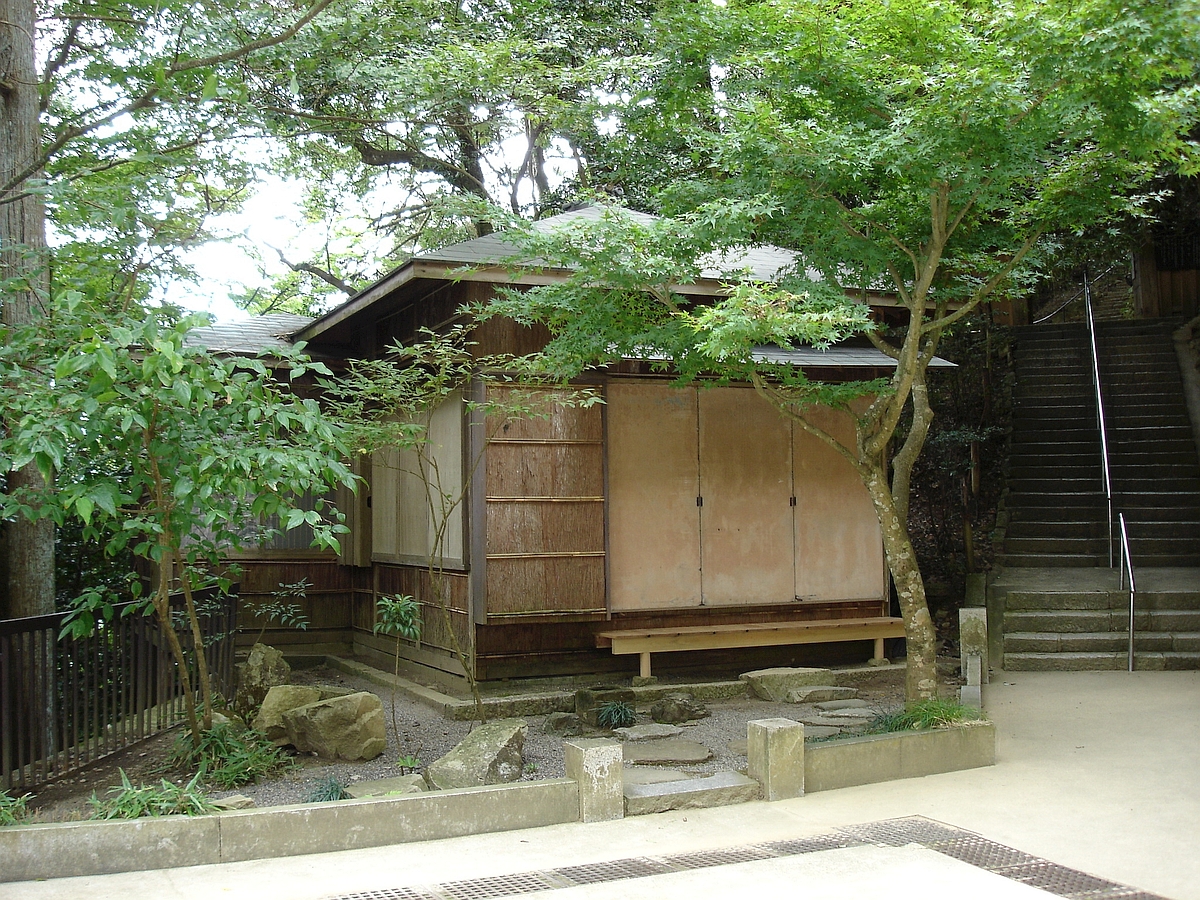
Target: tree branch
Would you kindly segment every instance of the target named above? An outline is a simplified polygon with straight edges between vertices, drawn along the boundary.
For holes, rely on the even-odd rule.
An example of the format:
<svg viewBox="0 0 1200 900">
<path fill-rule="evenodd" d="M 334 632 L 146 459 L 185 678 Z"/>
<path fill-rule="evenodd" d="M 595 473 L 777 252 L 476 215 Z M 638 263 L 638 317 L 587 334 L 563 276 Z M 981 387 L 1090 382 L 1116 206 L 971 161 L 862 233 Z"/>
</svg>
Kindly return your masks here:
<svg viewBox="0 0 1200 900">
<path fill-rule="evenodd" d="M 331 272 L 309 263 L 294 263 L 288 260 L 280 249 L 271 247 L 276 253 L 281 262 L 293 271 L 311 274 L 348 295 L 356 294 L 356 289 Z"/>
</svg>

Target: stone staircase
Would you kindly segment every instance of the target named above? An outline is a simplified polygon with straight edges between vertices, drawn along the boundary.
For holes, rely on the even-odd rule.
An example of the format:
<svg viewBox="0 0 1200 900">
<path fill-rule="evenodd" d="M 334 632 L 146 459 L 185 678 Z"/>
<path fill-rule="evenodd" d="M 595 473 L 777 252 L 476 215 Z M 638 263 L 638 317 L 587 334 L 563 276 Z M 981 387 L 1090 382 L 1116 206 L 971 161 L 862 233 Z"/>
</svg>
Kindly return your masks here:
<svg viewBox="0 0 1200 900">
<path fill-rule="evenodd" d="M 1109 567 L 1107 506 L 1103 491 L 1100 442 L 1086 325 L 1072 324 L 1018 329 L 1015 361 L 1017 375 L 1008 473 L 1007 522 L 998 562 L 1004 567 L 989 587 L 990 618 L 1003 617 L 1003 638 L 991 651 L 1002 653 L 1006 670 L 1126 668 L 1128 643 L 1128 592 L 1118 590 L 1117 573 Z M 1139 581 L 1135 622 L 1135 668 L 1200 668 L 1200 468 L 1171 335 L 1174 321 L 1100 322 L 1098 336 L 1115 509 L 1126 514 L 1134 565 Z"/>
</svg>

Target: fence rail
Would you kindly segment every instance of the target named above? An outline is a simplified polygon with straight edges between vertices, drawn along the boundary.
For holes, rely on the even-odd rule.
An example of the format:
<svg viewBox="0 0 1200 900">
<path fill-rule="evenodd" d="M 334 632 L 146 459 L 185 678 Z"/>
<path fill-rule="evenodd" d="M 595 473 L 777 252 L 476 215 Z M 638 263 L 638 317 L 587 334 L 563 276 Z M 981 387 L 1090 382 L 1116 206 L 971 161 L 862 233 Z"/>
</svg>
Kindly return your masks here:
<svg viewBox="0 0 1200 900">
<path fill-rule="evenodd" d="M 126 605 L 117 607 L 118 616 L 102 624 L 87 638 L 59 637 L 66 613 L 0 621 L 0 789 L 8 791 L 29 789 L 79 769 L 168 728 L 185 717 L 182 686 L 171 652 L 155 618 L 131 612 Z M 215 691 L 232 696 L 237 597 L 204 590 L 196 593 L 205 652 Z M 189 658 L 194 659 L 192 636 L 185 629 L 179 637 Z"/>
</svg>

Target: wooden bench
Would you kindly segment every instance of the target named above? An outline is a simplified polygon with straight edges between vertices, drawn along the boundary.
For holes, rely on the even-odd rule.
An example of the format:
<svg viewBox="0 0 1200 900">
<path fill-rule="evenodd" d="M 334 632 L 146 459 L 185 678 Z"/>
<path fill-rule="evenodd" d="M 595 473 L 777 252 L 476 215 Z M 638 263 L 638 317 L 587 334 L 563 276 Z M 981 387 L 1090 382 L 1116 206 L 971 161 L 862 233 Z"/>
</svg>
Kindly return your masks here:
<svg viewBox="0 0 1200 900">
<path fill-rule="evenodd" d="M 872 617 L 773 623 L 759 623 L 606 631 L 596 633 L 597 647 L 611 647 L 613 655 L 640 654 L 640 676 L 651 677 L 650 655 L 654 652 L 719 649 L 865 640 L 874 640 L 874 659 L 884 659 L 883 642 L 885 638 L 904 636 L 903 620 L 895 617 Z"/>
</svg>

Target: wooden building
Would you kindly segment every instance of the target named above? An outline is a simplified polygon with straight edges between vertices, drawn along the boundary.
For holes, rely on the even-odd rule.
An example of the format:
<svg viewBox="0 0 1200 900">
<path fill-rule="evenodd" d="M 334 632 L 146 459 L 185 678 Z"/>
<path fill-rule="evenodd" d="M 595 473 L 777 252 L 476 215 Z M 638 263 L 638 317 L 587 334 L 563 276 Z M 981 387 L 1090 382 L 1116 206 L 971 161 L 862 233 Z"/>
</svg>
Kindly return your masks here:
<svg viewBox="0 0 1200 900">
<path fill-rule="evenodd" d="M 243 596 L 252 600 L 306 577 L 311 624 L 306 632 L 274 632 L 269 640 L 296 653 L 351 652 L 380 663 L 393 644 L 372 633 L 376 597 L 399 592 L 425 602 L 423 640 L 402 652 L 429 673 L 463 674 L 451 649 L 456 639 L 481 680 L 636 670 L 637 660 L 612 653 L 601 633 L 651 628 L 688 629 L 843 621 L 845 641 L 754 648 L 733 640 L 729 648 L 656 654 L 655 669 L 867 660 L 889 609 L 889 588 L 878 523 L 865 489 L 845 458 L 781 417 L 748 386 L 676 388 L 635 360 L 591 378 L 604 403 L 581 409 L 548 404 L 546 415 L 495 427 L 454 396 L 431 414 L 428 452 L 445 493 L 464 497 L 443 522 L 429 504 L 413 453 L 383 452 L 359 466 L 369 489 L 342 499 L 352 532 L 339 557 L 306 549 L 294 537 L 241 559 Z M 368 358 L 426 328 L 442 329 L 459 320 L 462 305 L 488 300 L 498 284 L 532 284 L 556 274 L 501 265 L 514 252 L 496 234 L 418 257 L 315 321 L 280 319 L 271 340 L 304 341 L 315 354 L 334 359 Z M 867 345 L 772 351 L 818 377 L 863 379 L 889 374 L 893 361 Z M 473 331 L 480 353 L 537 350 L 546 335 L 506 320 L 490 320 Z M 450 620 L 430 603 L 429 553 L 439 530 L 449 598 Z M 760 277 L 769 278 L 794 260 L 783 250 L 761 247 L 746 259 Z M 852 446 L 854 429 L 847 415 L 827 409 L 819 414 L 830 431 Z M 688 289 L 710 298 L 722 289 L 714 274 Z M 473 400 L 506 387 L 469 387 Z"/>
</svg>

